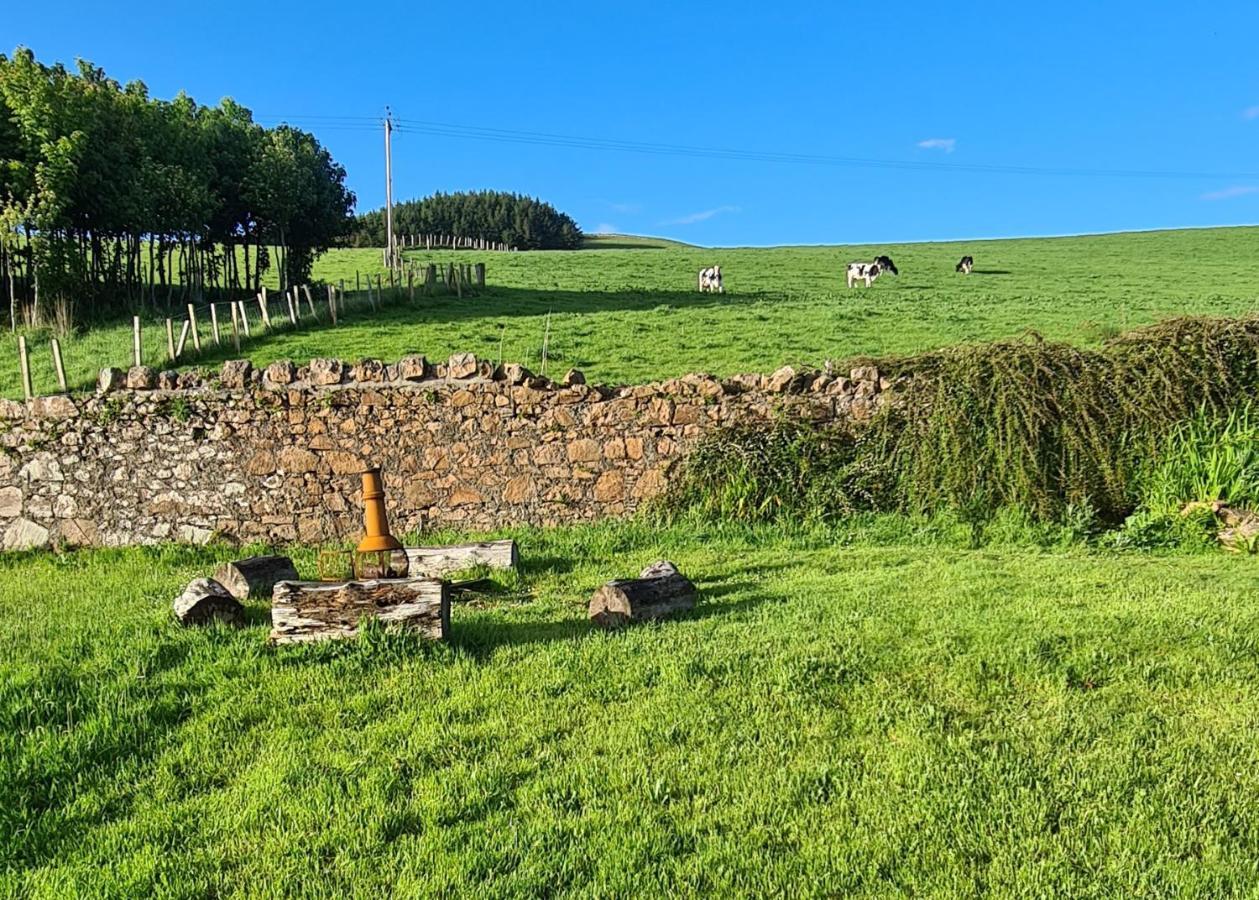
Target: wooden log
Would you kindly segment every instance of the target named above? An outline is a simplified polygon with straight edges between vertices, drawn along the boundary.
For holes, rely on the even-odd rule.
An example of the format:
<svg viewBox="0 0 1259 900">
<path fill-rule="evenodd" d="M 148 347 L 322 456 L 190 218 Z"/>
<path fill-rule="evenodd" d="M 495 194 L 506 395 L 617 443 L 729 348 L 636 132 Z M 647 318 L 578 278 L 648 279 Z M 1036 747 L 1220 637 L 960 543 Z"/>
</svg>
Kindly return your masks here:
<svg viewBox="0 0 1259 900">
<path fill-rule="evenodd" d="M 236 599 L 245 599 L 251 596 L 268 596 L 277 583 L 283 581 L 297 581 L 299 576 L 290 558 L 285 556 L 270 555 L 252 557 L 223 564 L 214 574 L 214 579 L 220 582 Z"/>
<path fill-rule="evenodd" d="M 245 620 L 244 609 L 238 600 L 230 594 L 224 586 L 215 579 L 198 578 L 190 582 L 181 595 L 173 601 L 173 609 L 176 617 L 183 625 L 206 625 L 217 620 L 232 625 L 243 625 Z"/>
<path fill-rule="evenodd" d="M 509 539 L 494 541 L 445 546 L 405 548 L 410 576 L 443 577 L 449 573 L 476 566 L 484 566 L 494 569 L 514 568 L 518 563 L 518 553 L 515 541 Z"/>
<path fill-rule="evenodd" d="M 591 598 L 588 613 L 590 620 L 602 628 L 609 629 L 622 627 L 632 622 L 663 618 L 695 607 L 698 597 L 694 584 L 678 572 L 673 563 L 661 560 L 645 568 L 637 579 L 615 580 L 600 587 Z"/>
<path fill-rule="evenodd" d="M 449 591 L 445 581 L 429 578 L 406 578 L 328 583 L 284 581 L 275 584 L 272 596 L 272 629 L 269 640 L 277 645 L 356 637 L 365 622 L 372 619 L 428 639 L 445 640 L 450 633 L 450 606 Z"/>
<path fill-rule="evenodd" d="M 68 393 L 68 388 L 60 344 L 58 339 L 54 337 L 50 341 L 53 360 L 60 391 L 63 393 Z"/>
</svg>

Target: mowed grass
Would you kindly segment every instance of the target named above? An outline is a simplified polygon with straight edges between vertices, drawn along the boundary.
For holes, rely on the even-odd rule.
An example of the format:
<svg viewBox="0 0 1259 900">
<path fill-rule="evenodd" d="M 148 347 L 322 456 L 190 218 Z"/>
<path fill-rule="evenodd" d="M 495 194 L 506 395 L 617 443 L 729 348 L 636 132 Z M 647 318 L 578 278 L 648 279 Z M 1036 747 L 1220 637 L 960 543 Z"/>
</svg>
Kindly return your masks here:
<svg viewBox="0 0 1259 900">
<path fill-rule="evenodd" d="M 739 249 L 667 247 L 524 253 L 407 252 L 415 262 L 458 260 L 487 262 L 490 289 L 477 298 L 421 297 L 372 314 L 363 302 L 334 329 L 325 322 L 282 331 L 254 338 L 240 354 L 262 364 L 285 357 L 302 363 L 312 356 L 396 358 L 414 351 L 439 359 L 462 350 L 540 368 L 540 350 L 550 321 L 548 375 L 575 365 L 599 383 L 633 383 L 704 370 L 718 375 L 771 370 L 785 363 L 811 365 L 863 355 L 907 354 L 964 342 L 1011 337 L 1033 329 L 1045 336 L 1091 346 L 1125 329 L 1179 314 L 1238 315 L 1259 308 L 1259 228 L 1227 228 L 1062 238 L 866 246 Z M 64 350 L 72 381 L 85 386 L 103 365 L 128 366 L 132 354 L 128 322 L 66 340 Z M 334 283 L 381 271 L 379 250 L 331 251 L 318 261 L 314 276 Z M 843 265 L 884 252 L 891 254 L 903 274 L 881 278 L 870 290 L 843 287 Z M 45 335 L 32 339 L 37 393 L 56 389 Z M 4 338 L 0 393 L 12 397 L 21 393 L 14 339 Z M 700 295 L 694 282 L 699 267 L 720 263 L 727 284 L 725 295 Z M 165 366 L 165 325 L 156 319 L 146 325 L 146 362 Z M 200 325 L 206 352 L 190 361 L 215 365 L 235 353 L 211 347 L 205 316 Z M 969 278 L 953 272 L 962 253 L 974 255 L 977 269 Z"/>
<path fill-rule="evenodd" d="M 1253 896 L 1259 889 L 1259 614 L 1253 559 L 1219 555 L 1159 556 L 1011 547 L 968 550 L 937 539 L 917 540 L 904 522 L 815 532 L 664 529 L 632 524 L 520 533 L 525 572 L 500 593 L 456 605 L 451 643 L 436 646 L 379 631 L 347 644 L 268 649 L 266 607 L 256 604 L 244 630 L 181 630 L 170 619 L 169 602 L 189 577 L 210 571 L 231 549 L 170 547 L 0 557 L 0 893 L 24 896 L 802 896 Z M 600 581 L 631 574 L 659 555 L 674 559 L 702 588 L 701 608 L 679 619 L 606 635 L 587 628 L 583 602 Z M 313 551 L 300 552 L 299 568 L 313 570 Z"/>
</svg>

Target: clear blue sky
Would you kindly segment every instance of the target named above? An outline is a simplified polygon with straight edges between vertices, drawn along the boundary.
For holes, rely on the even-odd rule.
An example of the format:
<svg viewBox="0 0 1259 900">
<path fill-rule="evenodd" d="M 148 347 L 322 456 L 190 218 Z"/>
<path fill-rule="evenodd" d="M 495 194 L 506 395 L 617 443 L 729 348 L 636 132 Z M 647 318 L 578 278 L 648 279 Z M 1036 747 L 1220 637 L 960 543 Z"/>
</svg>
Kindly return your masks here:
<svg viewBox="0 0 1259 900">
<path fill-rule="evenodd" d="M 346 167 L 361 210 L 383 203 L 382 138 L 370 123 L 389 104 L 401 120 L 762 153 L 876 159 L 943 166 L 1200 173 L 1214 177 L 1171 178 L 996 173 L 932 168 L 910 170 L 623 152 L 437 136 L 410 129 L 395 135 L 395 198 L 479 187 L 535 193 L 575 216 L 583 228 L 666 235 L 705 244 L 868 242 L 1259 223 L 1259 2 L 1021 4 L 1017 3 L 803 4 L 661 2 L 553 4 L 514 2 L 313 4 L 284 2 L 172 4 L 7 3 L 0 21 L 0 47 L 30 46 L 44 63 L 88 58 L 121 82 L 139 78 L 160 98 L 184 89 L 202 103 L 231 95 L 266 125 L 286 119 L 317 134 Z"/>
</svg>

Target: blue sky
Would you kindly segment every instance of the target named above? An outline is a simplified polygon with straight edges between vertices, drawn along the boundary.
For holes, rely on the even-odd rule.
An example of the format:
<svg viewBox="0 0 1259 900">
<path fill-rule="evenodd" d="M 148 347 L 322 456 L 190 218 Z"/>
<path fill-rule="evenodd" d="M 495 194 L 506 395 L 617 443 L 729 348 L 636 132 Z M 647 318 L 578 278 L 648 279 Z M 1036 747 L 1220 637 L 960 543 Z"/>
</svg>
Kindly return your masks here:
<svg viewBox="0 0 1259 900">
<path fill-rule="evenodd" d="M 395 198 L 490 187 L 536 194 L 573 215 L 585 229 L 657 234 L 713 245 L 897 241 L 1259 223 L 1259 3 L 1176 3 L 936 4 L 609 3 L 382 3 L 330 6 L 285 1 L 266 4 L 153 5 L 10 3 L 0 18 L 0 47 L 30 46 L 44 63 L 86 57 L 123 82 L 139 78 L 160 98 L 184 89 L 202 103 L 233 96 L 267 125 L 284 119 L 316 133 L 344 165 L 362 210 L 384 202 L 382 140 L 372 121 L 388 104 L 404 125 L 395 140 Z M 428 123 L 739 151 L 738 158 L 618 151 L 436 135 Z M 752 160 L 751 154 L 826 156 L 826 164 Z M 839 164 L 835 157 L 927 165 L 910 169 Z M 1137 177 L 1133 171 L 1194 174 L 1190 177 Z M 1031 169 L 1020 174 L 986 171 L 990 166 Z"/>
</svg>

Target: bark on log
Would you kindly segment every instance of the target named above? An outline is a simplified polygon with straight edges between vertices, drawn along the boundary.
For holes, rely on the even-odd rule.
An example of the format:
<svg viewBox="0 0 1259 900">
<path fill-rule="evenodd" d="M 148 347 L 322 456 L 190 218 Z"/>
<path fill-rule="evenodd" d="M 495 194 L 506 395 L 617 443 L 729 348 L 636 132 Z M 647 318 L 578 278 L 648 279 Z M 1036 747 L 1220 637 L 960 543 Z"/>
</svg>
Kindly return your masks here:
<svg viewBox="0 0 1259 900">
<path fill-rule="evenodd" d="M 214 579 L 198 578 L 190 582 L 181 595 L 175 599 L 173 606 L 175 615 L 183 625 L 206 625 L 213 621 L 219 621 L 234 625 L 244 625 L 244 608 L 227 590 L 224 586 Z"/>
<path fill-rule="evenodd" d="M 449 573 L 480 565 L 495 569 L 514 568 L 519 560 L 515 540 L 501 540 L 448 546 L 406 548 L 410 575 L 440 578 Z"/>
<path fill-rule="evenodd" d="M 601 586 L 591 598 L 588 613 L 590 620 L 600 627 L 607 629 L 622 627 L 632 622 L 666 617 L 695 607 L 698 597 L 694 584 L 678 572 L 673 563 L 661 560 L 645 568 L 638 579 L 616 580 Z"/>
<path fill-rule="evenodd" d="M 233 597 L 243 600 L 253 596 L 269 596 L 277 583 L 283 581 L 297 581 L 299 576 L 290 558 L 282 555 L 252 557 L 224 564 L 212 576 L 225 587 Z"/>
<path fill-rule="evenodd" d="M 448 637 L 450 628 L 448 587 L 440 579 L 408 578 L 335 583 L 286 581 L 276 584 L 273 593 L 271 642 L 277 644 L 297 643 L 356 637 L 364 621 L 374 619 L 428 639 L 442 640 Z"/>
</svg>

